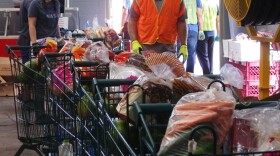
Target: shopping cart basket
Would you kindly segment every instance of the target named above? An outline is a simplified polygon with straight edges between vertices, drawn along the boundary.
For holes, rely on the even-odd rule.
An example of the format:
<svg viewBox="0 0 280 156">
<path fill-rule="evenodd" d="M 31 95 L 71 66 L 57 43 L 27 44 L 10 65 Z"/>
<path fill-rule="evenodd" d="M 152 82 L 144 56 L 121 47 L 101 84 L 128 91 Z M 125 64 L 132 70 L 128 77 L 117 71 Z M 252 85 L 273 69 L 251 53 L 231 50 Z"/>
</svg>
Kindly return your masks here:
<svg viewBox="0 0 280 156">
<path fill-rule="evenodd" d="M 31 53 L 32 47 L 28 46 L 6 46 L 10 61 L 13 84 L 14 84 L 14 100 L 16 117 L 17 131 L 18 139 L 22 142 L 22 146 L 19 149 L 15 155 L 20 155 L 24 149 L 28 149 L 35 150 L 39 155 L 44 155 L 42 146 L 48 147 L 52 147 L 54 143 L 55 133 L 56 124 L 54 123 L 52 118 L 48 115 L 50 110 L 49 110 L 47 101 L 46 97 L 47 93 L 47 86 L 46 82 L 45 75 L 40 72 L 39 69 L 40 68 L 36 62 L 38 60 Z M 28 63 L 23 64 L 20 57 L 20 50 L 30 51 L 30 59 Z"/>
<path fill-rule="evenodd" d="M 135 81 L 135 79 L 100 79 L 94 78 L 93 81 L 93 94 L 96 102 L 97 101 L 103 100 L 104 105 L 103 108 L 105 108 L 112 118 L 118 118 L 118 115 L 116 111 L 116 107 L 126 93 L 130 91 L 128 90 L 135 86 L 136 87 L 141 87 L 138 85 L 133 85 L 133 84 Z M 129 99 L 127 99 L 127 103 L 129 103 Z M 143 95 L 143 101 L 145 100 Z M 128 109 L 127 112 L 129 113 Z M 128 113 L 127 116 L 129 115 Z"/>
<path fill-rule="evenodd" d="M 75 77 L 74 83 L 75 83 L 74 92 L 75 90 L 78 99 L 77 112 L 77 121 L 78 139 L 80 147 L 79 154 L 84 155 L 121 155 L 125 156 L 128 155 L 132 155 L 132 156 L 136 155 L 121 133 L 119 131 L 107 111 L 103 106 L 104 106 L 103 100 L 96 101 L 93 97 L 94 97 L 92 91 L 84 88 L 84 83 Z"/>
<path fill-rule="evenodd" d="M 156 125 L 155 124 L 151 125 L 146 119 L 146 115 L 153 114 L 160 114 L 164 113 L 171 114 L 173 109 L 172 105 L 163 103 L 161 104 L 144 104 L 134 103 L 134 109 L 137 116 L 137 125 L 139 132 L 139 139 L 141 147 L 141 156 L 146 154 L 151 155 L 157 155 L 159 148 L 159 144 L 163 137 L 165 133 L 159 133 L 159 131 L 154 132 L 156 126 L 162 126 L 161 128 L 165 130 L 168 123 Z M 210 131 L 213 137 L 213 146 L 212 144 L 213 153 L 195 154 L 190 151 L 186 155 L 209 155 L 232 156 L 230 155 L 242 156 L 246 155 L 254 156 L 267 154 L 268 155 L 279 155 L 279 150 L 269 151 L 246 152 L 239 152 L 233 153 L 226 150 L 221 154 L 217 154 L 216 147 L 217 139 L 217 135 L 215 131 L 212 127 L 205 125 L 199 125 L 194 127 L 190 133 L 188 140 L 190 142 L 194 139 L 195 133 L 202 129 L 205 129 Z M 265 102 L 255 102 L 237 103 L 235 110 L 239 110 L 253 108 L 260 108 L 275 107 L 279 108 L 279 101 L 267 101 Z"/>
<path fill-rule="evenodd" d="M 92 79 L 94 78 L 101 79 L 105 79 L 109 78 L 109 64 L 105 64 L 97 62 L 87 61 L 71 61 L 71 66 L 73 74 L 74 82 L 73 86 L 75 91 L 79 94 L 79 91 L 77 90 L 79 85 L 82 85 L 83 88 L 89 91 L 92 91 Z"/>
<path fill-rule="evenodd" d="M 134 151 L 138 152 L 139 148 L 139 145 L 137 139 L 138 141 L 138 135 L 137 137 L 138 132 L 137 128 L 126 120 L 121 119 L 119 115 L 116 110 L 116 107 L 121 100 L 124 96 L 131 89 L 134 87 L 139 87 L 142 89 L 139 85 L 132 84 L 136 81 L 135 80 L 129 79 L 98 79 L 94 78 L 93 81 L 94 88 L 93 93 L 96 102 L 101 102 L 101 110 L 105 110 L 108 114 L 110 116 L 101 116 L 101 118 L 104 117 L 104 120 L 110 120 L 117 126 L 119 131 L 123 133 L 122 134 L 126 140 L 130 145 L 133 149 Z M 126 111 L 127 112 L 126 116 L 128 117 L 129 115 L 129 107 L 132 107 L 132 105 L 129 105 L 129 100 L 128 95 L 126 99 L 127 104 Z M 145 101 L 145 96 L 142 96 L 142 101 Z M 113 125 L 108 124 L 112 127 Z"/>
<path fill-rule="evenodd" d="M 80 149 L 79 139 L 78 132 L 78 126 L 79 122 L 77 119 L 77 111 L 76 107 L 78 103 L 78 98 L 73 89 L 73 77 L 71 71 L 71 67 L 70 62 L 73 58 L 73 54 L 69 53 L 62 54 L 58 53 L 47 53 L 43 55 L 43 71 L 45 74 L 48 87 L 47 89 L 48 97 L 47 97 L 50 109 L 49 115 L 53 118 L 57 126 L 55 130 L 57 142 L 62 143 L 64 139 L 68 139 L 73 146 L 73 151 L 75 155 L 79 155 Z"/>
</svg>

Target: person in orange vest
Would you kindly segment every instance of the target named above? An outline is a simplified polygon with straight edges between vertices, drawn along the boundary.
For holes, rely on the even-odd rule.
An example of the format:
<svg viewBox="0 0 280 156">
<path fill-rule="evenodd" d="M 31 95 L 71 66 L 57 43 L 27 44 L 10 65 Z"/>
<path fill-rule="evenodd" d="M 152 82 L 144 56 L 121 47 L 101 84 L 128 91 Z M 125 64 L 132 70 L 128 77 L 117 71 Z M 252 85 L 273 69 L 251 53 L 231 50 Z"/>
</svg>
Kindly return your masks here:
<svg viewBox="0 0 280 156">
<path fill-rule="evenodd" d="M 180 49 L 178 54 L 183 56 L 183 61 L 184 63 L 188 56 L 187 46 L 186 44 L 187 36 L 187 29 L 186 24 L 187 14 L 185 5 L 183 0 L 133 0 L 131 7 L 129 20 L 128 23 L 128 29 L 129 35 L 132 41 L 132 48 L 133 52 L 138 53 L 142 50 L 153 50 L 160 53 L 165 51 L 176 53 L 176 42 L 178 36 L 181 43 Z"/>
</svg>

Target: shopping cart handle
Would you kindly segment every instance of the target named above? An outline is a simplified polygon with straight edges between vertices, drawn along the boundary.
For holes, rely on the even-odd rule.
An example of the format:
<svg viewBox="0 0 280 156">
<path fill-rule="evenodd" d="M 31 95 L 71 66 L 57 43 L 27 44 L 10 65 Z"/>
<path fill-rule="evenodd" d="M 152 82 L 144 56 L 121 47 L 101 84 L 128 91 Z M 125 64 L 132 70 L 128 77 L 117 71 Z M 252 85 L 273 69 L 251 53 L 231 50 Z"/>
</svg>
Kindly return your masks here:
<svg viewBox="0 0 280 156">
<path fill-rule="evenodd" d="M 32 48 L 32 46 L 14 46 L 6 45 L 6 50 L 8 53 L 8 55 L 11 51 L 12 50 L 31 50 Z M 44 48 L 47 46 L 35 46 L 38 48 Z"/>
<path fill-rule="evenodd" d="M 48 58 L 56 58 L 62 56 L 73 56 L 73 54 L 71 53 L 43 53 L 44 56 Z"/>
<path fill-rule="evenodd" d="M 131 85 L 137 80 L 133 79 L 98 79 L 94 78 L 93 82 L 95 85 L 104 86 L 102 87 L 107 86 L 111 86 L 116 85 L 114 86 L 123 85 Z"/>
<path fill-rule="evenodd" d="M 101 64 L 102 63 L 97 62 L 87 61 L 72 61 L 72 65 L 76 67 L 84 67 L 97 66 Z"/>
</svg>

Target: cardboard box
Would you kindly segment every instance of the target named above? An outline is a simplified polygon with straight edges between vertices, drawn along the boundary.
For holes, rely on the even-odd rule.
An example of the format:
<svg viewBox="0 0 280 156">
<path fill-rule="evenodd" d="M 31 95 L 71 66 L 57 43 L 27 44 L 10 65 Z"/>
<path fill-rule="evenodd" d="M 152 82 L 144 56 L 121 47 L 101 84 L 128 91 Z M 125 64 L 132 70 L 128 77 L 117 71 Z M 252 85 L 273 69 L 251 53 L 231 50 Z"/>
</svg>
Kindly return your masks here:
<svg viewBox="0 0 280 156">
<path fill-rule="evenodd" d="M 14 87 L 13 83 L 6 83 L 4 84 L 0 84 L 0 96 L 14 96 L 13 85 Z"/>
<path fill-rule="evenodd" d="M 232 53 L 232 59 L 236 61 L 259 61 L 260 59 L 260 43 L 252 40 L 245 40 L 241 41 L 229 41 L 229 53 Z"/>
<path fill-rule="evenodd" d="M 224 39 L 223 42 L 223 55 L 224 53 L 223 57 L 233 59 L 229 57 L 232 56 L 232 54 L 229 54 L 229 42 L 233 40 L 231 39 Z"/>
<path fill-rule="evenodd" d="M 11 70 L 10 61 L 8 57 L 0 57 L 0 76 L 11 76 Z"/>
<path fill-rule="evenodd" d="M 3 84 L 7 83 L 0 75 L 0 84 Z"/>
</svg>

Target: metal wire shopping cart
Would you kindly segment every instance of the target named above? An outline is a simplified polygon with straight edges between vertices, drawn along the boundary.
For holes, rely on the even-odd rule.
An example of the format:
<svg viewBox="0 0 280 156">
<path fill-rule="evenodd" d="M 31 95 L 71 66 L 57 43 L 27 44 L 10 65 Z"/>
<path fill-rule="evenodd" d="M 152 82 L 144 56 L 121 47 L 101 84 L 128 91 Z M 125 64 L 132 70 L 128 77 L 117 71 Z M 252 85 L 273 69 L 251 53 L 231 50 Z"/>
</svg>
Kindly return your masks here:
<svg viewBox="0 0 280 156">
<path fill-rule="evenodd" d="M 84 74 L 91 73 L 91 78 L 97 79 L 101 80 L 105 80 L 108 76 L 108 65 L 99 64 L 93 62 L 73 61 L 72 65 L 74 81 L 74 91 L 78 98 L 77 111 L 78 131 L 79 143 L 81 146 L 81 155 L 136 155 L 123 136 L 119 131 L 115 125 L 114 122 L 109 114 L 105 108 L 104 110 L 104 102 L 103 98 L 97 99 L 93 98 L 98 94 L 93 91 L 92 83 L 92 79 L 89 82 L 89 77 L 84 77 Z"/>
<path fill-rule="evenodd" d="M 135 112 L 137 115 L 137 125 L 139 132 L 140 149 L 141 153 L 140 155 L 157 155 L 159 148 L 160 143 L 165 133 L 159 133 L 158 126 L 165 130 L 167 126 L 167 122 L 164 124 L 151 124 L 146 120 L 146 116 L 152 114 L 163 114 L 161 113 L 171 114 L 173 107 L 169 104 L 164 103 L 155 105 L 156 104 L 145 104 L 135 103 L 134 106 Z M 233 153 L 230 148 L 230 151 L 226 150 L 218 154 L 216 150 L 217 148 L 217 134 L 213 128 L 205 125 L 199 125 L 194 127 L 190 133 L 188 140 L 191 142 L 197 132 L 201 130 L 209 130 L 214 138 L 214 143 L 211 145 L 212 153 L 195 154 L 190 151 L 185 154 L 190 155 L 211 155 L 230 156 L 234 155 L 243 156 L 248 155 L 252 156 L 263 155 L 279 155 L 279 150 L 265 151 L 249 151 L 237 152 Z M 235 109 L 240 110 L 252 108 L 262 108 L 260 109 L 271 107 L 275 107 L 279 108 L 279 101 L 267 101 L 265 102 L 256 102 L 238 103 Z M 254 138 L 246 138 L 250 140 Z"/>
<path fill-rule="evenodd" d="M 35 150 L 38 154 L 43 155 L 49 152 L 43 149 L 51 148 L 54 144 L 55 136 L 55 131 L 56 125 L 51 117 L 48 115 L 50 110 L 49 111 L 47 96 L 47 85 L 45 75 L 40 72 L 40 67 L 37 62 L 37 58 L 34 57 L 31 53 L 32 47 L 26 46 L 6 46 L 7 50 L 10 60 L 11 70 L 14 87 L 14 100 L 16 117 L 17 131 L 18 139 L 22 142 L 22 146 L 19 149 L 15 155 L 20 155 L 24 149 L 28 149 Z M 20 50 L 24 50 L 30 53 L 30 58 L 28 62 L 24 64 L 22 63 Z"/>
<path fill-rule="evenodd" d="M 118 130 L 129 144 L 132 149 L 137 153 L 139 152 L 137 129 L 134 125 L 131 124 L 127 121 L 122 120 L 116 110 L 116 106 L 121 100 L 128 91 L 133 87 L 141 87 L 138 85 L 132 85 L 136 80 L 126 79 L 93 79 L 95 101 L 101 101 L 101 107 L 100 107 L 102 111 L 107 111 L 106 116 L 102 115 L 101 117 L 103 121 L 107 121 L 109 123 L 106 127 L 106 124 L 104 128 L 108 132 L 103 139 L 108 144 L 114 143 L 117 150 L 114 150 L 120 152 L 122 148 L 120 148 L 122 143 L 118 141 L 120 139 L 110 136 L 114 136 L 115 127 L 117 127 L 117 132 Z M 129 116 L 128 108 L 133 106 L 127 105 L 126 110 L 127 108 L 127 116 Z M 127 103 L 129 100 L 127 97 Z M 143 100 L 144 102 L 144 95 Z"/>
</svg>

